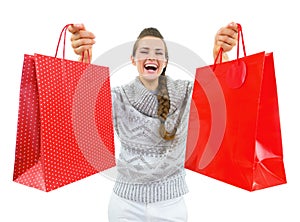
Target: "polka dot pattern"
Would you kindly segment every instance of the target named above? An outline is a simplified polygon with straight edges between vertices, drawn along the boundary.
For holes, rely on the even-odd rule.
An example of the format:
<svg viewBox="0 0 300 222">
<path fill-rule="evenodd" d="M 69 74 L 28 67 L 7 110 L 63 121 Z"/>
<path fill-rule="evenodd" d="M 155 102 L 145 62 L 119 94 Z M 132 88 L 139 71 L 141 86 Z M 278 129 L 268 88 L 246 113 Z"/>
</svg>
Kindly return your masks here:
<svg viewBox="0 0 300 222">
<path fill-rule="evenodd" d="M 112 108 L 109 75 L 109 68 L 37 54 L 33 56 L 25 54 L 20 92 L 17 138 L 16 147 L 14 175 L 13 180 L 25 185 L 43 190 L 47 192 L 82 179 L 111 167 L 115 166 L 114 147 L 114 136 L 112 118 Z"/>
</svg>

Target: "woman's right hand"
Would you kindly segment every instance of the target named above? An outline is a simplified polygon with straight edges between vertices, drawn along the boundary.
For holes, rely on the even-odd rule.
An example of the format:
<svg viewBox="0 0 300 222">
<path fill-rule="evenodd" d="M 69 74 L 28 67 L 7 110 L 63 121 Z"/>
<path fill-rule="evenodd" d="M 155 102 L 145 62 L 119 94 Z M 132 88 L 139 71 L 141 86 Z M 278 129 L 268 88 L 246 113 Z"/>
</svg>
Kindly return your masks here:
<svg viewBox="0 0 300 222">
<path fill-rule="evenodd" d="M 95 45 L 95 35 L 91 32 L 86 30 L 85 26 L 82 24 L 76 24 L 68 26 L 68 30 L 72 33 L 71 40 L 71 44 L 74 51 L 78 56 L 79 54 L 79 61 L 84 61 L 82 62 L 90 63 L 90 62 L 92 58 L 92 47 L 94 43 Z"/>
</svg>

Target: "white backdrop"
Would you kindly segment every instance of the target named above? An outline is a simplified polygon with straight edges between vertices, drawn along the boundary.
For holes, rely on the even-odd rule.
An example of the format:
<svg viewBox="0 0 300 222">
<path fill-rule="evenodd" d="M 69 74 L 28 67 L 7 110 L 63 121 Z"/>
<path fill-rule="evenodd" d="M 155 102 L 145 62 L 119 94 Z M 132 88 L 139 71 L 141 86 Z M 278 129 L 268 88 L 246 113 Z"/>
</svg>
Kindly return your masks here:
<svg viewBox="0 0 300 222">
<path fill-rule="evenodd" d="M 288 184 L 253 192 L 248 192 L 192 172 L 187 171 L 187 180 L 190 191 L 186 198 L 190 222 L 207 221 L 243 222 L 284 221 L 300 221 L 299 208 L 300 195 L 299 160 L 299 108 L 299 70 L 297 66 L 299 58 L 299 17 L 295 1 L 291 0 L 270 2 L 258 0 L 246 1 L 231 0 L 199 1 L 167 1 L 155 0 L 149 1 L 125 0 L 94 1 L 88 0 L 58 1 L 37 1 L 32 0 L 22 1 L 11 0 L 0 2 L 1 29 L 0 40 L 1 47 L 0 114 L 0 222 L 20 221 L 31 222 L 44 221 L 103 222 L 107 221 L 107 207 L 113 182 L 100 174 L 95 175 L 51 192 L 47 193 L 12 182 L 18 107 L 19 88 L 24 53 L 38 53 L 48 55 L 54 55 L 59 34 L 64 25 L 68 23 L 84 23 L 88 29 L 95 33 L 97 42 L 93 52 L 94 57 L 122 43 L 134 40 L 142 29 L 150 26 L 157 27 L 167 39 L 188 47 L 198 54 L 208 63 L 213 63 L 212 54 L 213 39 L 217 30 L 231 21 L 239 22 L 243 26 L 247 55 L 262 51 L 274 52 L 275 66 L 278 90 L 285 165 Z M 77 60 L 73 53 L 68 42 L 66 58 Z"/>
</svg>

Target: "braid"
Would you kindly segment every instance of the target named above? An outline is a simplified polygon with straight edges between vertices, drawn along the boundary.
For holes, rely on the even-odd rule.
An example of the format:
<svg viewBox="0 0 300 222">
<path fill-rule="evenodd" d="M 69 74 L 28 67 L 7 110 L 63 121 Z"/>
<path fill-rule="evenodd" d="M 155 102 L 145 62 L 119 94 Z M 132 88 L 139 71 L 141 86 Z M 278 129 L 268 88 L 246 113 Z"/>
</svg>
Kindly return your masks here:
<svg viewBox="0 0 300 222">
<path fill-rule="evenodd" d="M 158 102 L 158 108 L 157 113 L 161 122 L 161 124 L 159 130 L 160 135 L 166 140 L 170 140 L 174 139 L 176 132 L 177 129 L 175 127 L 171 133 L 167 132 L 165 128 L 165 121 L 169 112 L 170 106 L 170 100 L 167 88 L 166 77 L 165 75 L 166 67 L 165 67 L 160 77 L 159 78 L 159 83 L 157 96 Z"/>
</svg>

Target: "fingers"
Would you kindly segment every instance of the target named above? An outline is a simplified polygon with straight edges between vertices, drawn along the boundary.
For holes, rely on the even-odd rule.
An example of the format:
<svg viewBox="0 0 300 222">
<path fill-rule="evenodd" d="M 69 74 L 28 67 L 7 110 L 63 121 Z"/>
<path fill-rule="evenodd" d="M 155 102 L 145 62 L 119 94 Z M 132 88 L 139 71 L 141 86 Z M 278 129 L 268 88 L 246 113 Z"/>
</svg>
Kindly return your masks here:
<svg viewBox="0 0 300 222">
<path fill-rule="evenodd" d="M 86 31 L 79 31 L 71 36 L 71 44 L 76 54 L 80 54 L 87 49 L 92 48 L 93 44 L 95 44 L 95 37 L 93 33 Z"/>
<path fill-rule="evenodd" d="M 95 35 L 91 32 L 86 30 L 85 26 L 82 24 L 77 24 L 73 25 L 68 26 L 68 30 L 72 33 L 71 38 L 71 45 L 73 49 L 76 54 L 82 56 L 82 53 L 87 51 L 88 49 L 91 53 L 92 51 L 92 47 L 95 43 Z"/>
<path fill-rule="evenodd" d="M 238 30 L 238 24 L 233 22 L 229 23 L 224 29 L 223 27 L 224 34 L 226 34 L 230 36 L 237 34 Z"/>
<path fill-rule="evenodd" d="M 92 49 L 92 45 L 82 45 L 76 48 L 74 48 L 74 51 L 76 54 L 81 56 L 83 52 L 87 51 L 87 50 L 91 51 Z"/>
<path fill-rule="evenodd" d="M 94 39 L 95 37 L 95 35 L 93 33 L 86 30 L 77 30 L 76 32 L 72 33 L 71 40 L 71 41 L 74 40 L 83 39 L 81 38 Z"/>
<path fill-rule="evenodd" d="M 237 43 L 238 30 L 238 26 L 237 24 L 232 22 L 233 23 L 230 23 L 226 26 L 221 28 L 217 33 L 215 39 L 215 48 L 219 48 L 222 47 L 223 51 L 226 52 L 230 51 Z"/>
<path fill-rule="evenodd" d="M 223 35 L 219 35 L 217 38 L 217 45 L 221 47 L 222 47 L 223 51 L 225 52 L 229 51 L 236 45 L 236 41 L 235 39 L 231 37 L 226 35 L 227 36 Z"/>
</svg>

